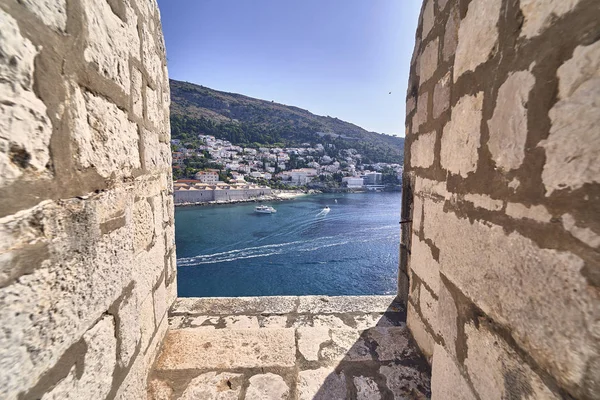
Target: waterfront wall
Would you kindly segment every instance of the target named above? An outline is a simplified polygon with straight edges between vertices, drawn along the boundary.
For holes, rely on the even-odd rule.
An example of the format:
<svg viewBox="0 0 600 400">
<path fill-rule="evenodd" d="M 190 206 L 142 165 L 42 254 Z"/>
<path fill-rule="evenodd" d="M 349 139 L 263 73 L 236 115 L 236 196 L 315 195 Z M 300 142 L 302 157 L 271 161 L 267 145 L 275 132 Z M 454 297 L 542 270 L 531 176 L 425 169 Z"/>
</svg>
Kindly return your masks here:
<svg viewBox="0 0 600 400">
<path fill-rule="evenodd" d="M 169 91 L 163 38 L 156 1 L 140 0 L 50 0 L 46 1 L 8 0 L 0 3 L 0 198 L 0 398 L 99 399 L 109 398 L 134 399 L 146 398 L 145 380 L 167 328 L 166 311 L 176 296 L 169 116 Z"/>
<path fill-rule="evenodd" d="M 399 293 L 408 303 L 408 324 L 421 349 L 431 360 L 433 399 L 575 398 L 588 399 L 600 397 L 600 291 L 600 24 L 600 3 L 593 0 L 510 1 L 506 0 L 424 0 L 417 35 L 408 88 L 402 221 L 402 237 Z"/>
<path fill-rule="evenodd" d="M 176 190 L 174 193 L 175 204 L 194 203 L 216 201 L 241 201 L 272 194 L 272 190 L 269 188 L 258 188 L 256 189 L 232 189 L 214 190 L 210 189 L 204 190 L 194 190 L 190 191 L 186 190 Z"/>
</svg>

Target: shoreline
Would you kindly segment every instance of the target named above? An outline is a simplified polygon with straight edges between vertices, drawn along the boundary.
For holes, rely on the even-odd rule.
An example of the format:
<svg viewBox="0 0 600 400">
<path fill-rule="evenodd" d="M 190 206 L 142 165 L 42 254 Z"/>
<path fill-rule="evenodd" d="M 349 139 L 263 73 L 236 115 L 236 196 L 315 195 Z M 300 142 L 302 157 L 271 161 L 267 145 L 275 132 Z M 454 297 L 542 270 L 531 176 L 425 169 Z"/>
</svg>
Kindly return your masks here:
<svg viewBox="0 0 600 400">
<path fill-rule="evenodd" d="M 282 201 L 293 200 L 299 197 L 309 195 L 322 193 L 319 191 L 310 190 L 306 192 L 302 191 L 279 191 L 270 195 L 266 195 L 244 199 L 211 201 L 207 202 L 183 203 L 174 204 L 175 207 L 204 206 L 221 205 L 255 202 L 272 201 Z"/>
</svg>

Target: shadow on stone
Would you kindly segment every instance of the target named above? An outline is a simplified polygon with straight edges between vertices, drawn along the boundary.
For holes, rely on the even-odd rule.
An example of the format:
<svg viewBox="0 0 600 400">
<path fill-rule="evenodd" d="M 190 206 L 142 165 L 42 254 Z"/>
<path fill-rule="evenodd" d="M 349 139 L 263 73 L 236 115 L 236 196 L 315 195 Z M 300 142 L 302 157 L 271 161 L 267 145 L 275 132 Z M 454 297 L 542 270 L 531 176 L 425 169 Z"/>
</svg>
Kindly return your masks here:
<svg viewBox="0 0 600 400">
<path fill-rule="evenodd" d="M 391 399 L 429 399 L 431 395 L 430 386 L 431 369 L 425 358 L 418 349 L 406 325 L 406 307 L 395 299 L 374 324 L 365 321 L 363 326 L 357 318 L 356 330 L 338 329 L 330 329 L 331 339 L 320 346 L 318 355 L 320 367 L 309 369 L 309 363 L 299 372 L 297 389 L 298 399 L 309 400 L 355 399 L 360 400 Z"/>
</svg>

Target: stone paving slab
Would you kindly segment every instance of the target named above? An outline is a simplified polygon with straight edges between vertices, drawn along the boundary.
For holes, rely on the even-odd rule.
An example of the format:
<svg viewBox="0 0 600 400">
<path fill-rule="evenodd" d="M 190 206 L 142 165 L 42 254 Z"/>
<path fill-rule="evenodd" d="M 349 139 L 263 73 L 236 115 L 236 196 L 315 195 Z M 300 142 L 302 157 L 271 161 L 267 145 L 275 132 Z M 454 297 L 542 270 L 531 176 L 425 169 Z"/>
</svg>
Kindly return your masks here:
<svg viewBox="0 0 600 400">
<path fill-rule="evenodd" d="M 430 368 L 418 350 L 405 323 L 405 308 L 390 296 L 309 296 L 301 297 L 288 296 L 282 297 L 179 299 L 169 313 L 169 330 L 160 355 L 149 378 L 148 393 L 150 400 L 203 399 L 274 399 L 362 399 L 427 399 L 430 395 Z"/>
<path fill-rule="evenodd" d="M 296 354 L 294 329 L 254 329 L 250 328 L 241 330 L 230 329 L 212 330 L 199 330 L 191 328 L 172 330 L 168 332 L 160 355 L 155 366 L 156 370 L 171 370 L 204 369 L 212 368 L 221 369 L 264 367 L 289 367 L 294 365 Z"/>
</svg>

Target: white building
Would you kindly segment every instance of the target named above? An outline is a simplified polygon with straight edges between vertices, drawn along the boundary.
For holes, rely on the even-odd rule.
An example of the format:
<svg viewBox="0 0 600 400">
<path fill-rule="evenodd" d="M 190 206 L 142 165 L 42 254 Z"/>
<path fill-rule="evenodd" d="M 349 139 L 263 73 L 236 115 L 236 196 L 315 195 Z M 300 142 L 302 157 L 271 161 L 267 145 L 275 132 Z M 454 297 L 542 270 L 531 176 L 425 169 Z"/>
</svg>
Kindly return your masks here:
<svg viewBox="0 0 600 400">
<path fill-rule="evenodd" d="M 200 181 L 202 183 L 213 184 L 219 181 L 219 176 L 217 172 L 213 171 L 200 171 L 195 174 L 195 179 Z"/>
<path fill-rule="evenodd" d="M 362 188 L 364 184 L 364 182 L 363 178 L 354 176 L 350 176 L 352 177 L 346 177 L 342 178 L 342 184 L 348 187 L 349 188 Z"/>
</svg>

